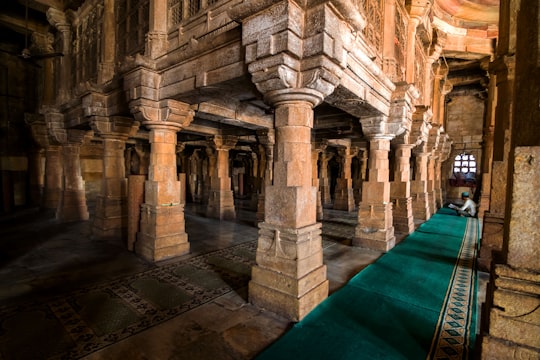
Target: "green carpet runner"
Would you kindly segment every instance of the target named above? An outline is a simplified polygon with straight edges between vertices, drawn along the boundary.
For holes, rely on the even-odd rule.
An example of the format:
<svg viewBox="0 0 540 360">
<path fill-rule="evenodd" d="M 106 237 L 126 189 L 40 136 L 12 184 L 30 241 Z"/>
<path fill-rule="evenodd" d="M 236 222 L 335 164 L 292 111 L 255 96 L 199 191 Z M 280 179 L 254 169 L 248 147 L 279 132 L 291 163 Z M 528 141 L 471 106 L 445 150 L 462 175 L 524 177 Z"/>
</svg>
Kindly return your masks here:
<svg viewBox="0 0 540 360">
<path fill-rule="evenodd" d="M 468 359 L 474 345 L 476 320 L 476 253 L 479 227 L 477 219 L 458 217 L 441 211 L 433 216 L 400 244 L 358 274 L 346 285 L 323 302 L 275 343 L 261 353 L 256 359 Z"/>
</svg>

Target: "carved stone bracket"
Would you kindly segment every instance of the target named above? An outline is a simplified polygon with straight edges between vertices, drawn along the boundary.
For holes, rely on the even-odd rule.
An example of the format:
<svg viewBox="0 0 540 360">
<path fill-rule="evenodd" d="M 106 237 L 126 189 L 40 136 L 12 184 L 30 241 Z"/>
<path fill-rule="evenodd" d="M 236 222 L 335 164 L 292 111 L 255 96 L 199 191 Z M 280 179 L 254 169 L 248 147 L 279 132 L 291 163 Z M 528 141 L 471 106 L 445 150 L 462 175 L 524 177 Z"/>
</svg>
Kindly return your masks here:
<svg viewBox="0 0 540 360">
<path fill-rule="evenodd" d="M 243 25 L 242 40 L 246 48 L 246 61 L 252 80 L 267 102 L 273 104 L 289 101 L 306 101 L 316 106 L 338 86 L 345 64 L 346 53 L 340 35 L 342 25 L 336 13 L 326 5 L 312 9 L 305 9 L 291 1 L 280 1 L 279 3 L 261 2 L 261 11 L 255 15 L 245 18 L 250 12 L 244 7 L 239 7 L 233 11 L 233 17 L 241 17 Z M 305 34 L 327 34 L 326 42 L 334 44 L 332 51 L 326 51 L 325 46 L 317 47 L 313 37 Z M 318 21 L 308 21 L 312 18 Z"/>
<path fill-rule="evenodd" d="M 412 128 L 412 117 L 415 110 L 414 101 L 419 97 L 419 93 L 413 84 L 410 84 L 403 82 L 396 84 L 396 88 L 392 95 L 392 100 L 389 119 L 389 127 L 392 133 L 396 133 L 396 136 L 403 135 L 405 142 L 408 142 L 408 138 Z"/>
<path fill-rule="evenodd" d="M 169 99 L 158 101 L 153 101 L 145 99 L 141 99 L 137 104 L 131 106 L 131 111 L 134 115 L 136 120 L 148 127 L 164 126 L 176 128 L 179 131 L 188 126 L 192 122 L 194 115 L 194 111 L 191 109 L 189 104 Z"/>
<path fill-rule="evenodd" d="M 127 117 L 115 116 L 110 117 L 95 117 L 90 123 L 91 128 L 93 129 L 95 133 L 101 136 L 113 137 L 122 140 L 128 140 L 126 139 L 135 135 L 139 127 L 139 122 L 135 121 L 131 118 Z"/>
<path fill-rule="evenodd" d="M 395 130 L 396 130 L 394 126 L 388 122 L 388 117 L 381 115 L 374 116 L 369 116 L 360 118 L 360 122 L 362 126 L 362 130 L 364 134 L 369 140 L 378 139 L 386 139 L 390 140 L 396 136 Z"/>
<path fill-rule="evenodd" d="M 426 151 L 425 146 L 427 145 L 429 134 L 431 128 L 431 124 L 429 122 L 432 116 L 432 112 L 429 107 L 423 106 L 417 106 L 414 114 L 413 115 L 413 119 L 411 131 L 411 143 L 414 143 L 416 146 L 416 151 L 424 152 Z"/>
</svg>

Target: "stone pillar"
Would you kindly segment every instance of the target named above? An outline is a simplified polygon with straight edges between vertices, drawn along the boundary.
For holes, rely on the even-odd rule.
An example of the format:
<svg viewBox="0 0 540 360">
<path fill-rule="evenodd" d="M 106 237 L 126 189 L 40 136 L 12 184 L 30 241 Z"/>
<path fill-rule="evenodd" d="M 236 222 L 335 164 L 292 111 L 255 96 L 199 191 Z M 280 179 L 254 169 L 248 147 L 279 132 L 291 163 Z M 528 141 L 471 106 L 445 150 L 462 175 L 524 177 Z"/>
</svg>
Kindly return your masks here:
<svg viewBox="0 0 540 360">
<path fill-rule="evenodd" d="M 56 83 L 58 87 L 57 98 L 57 103 L 63 103 L 70 99 L 72 87 L 72 69 L 71 58 L 72 34 L 71 25 L 65 13 L 52 7 L 47 10 L 47 18 L 50 24 L 57 29 L 60 37 L 60 51 L 64 55 L 58 58 L 59 64 L 58 62 L 59 75 Z"/>
<path fill-rule="evenodd" d="M 325 141 L 316 143 L 312 143 L 312 149 L 311 153 L 312 157 L 312 173 L 313 185 L 317 190 L 317 215 L 316 217 L 318 221 L 323 220 L 324 215 L 323 210 L 319 180 L 318 162 L 319 156 L 322 152 L 324 152 L 327 146 L 327 142 Z"/>
<path fill-rule="evenodd" d="M 482 158 L 481 162 L 482 166 L 481 189 L 481 195 L 479 205 L 478 217 L 483 219 L 485 214 L 490 208 L 491 187 L 494 144 L 494 137 L 495 117 L 497 102 L 497 77 L 496 73 L 487 67 L 489 73 L 488 98 L 486 104 L 486 112 L 483 133 L 483 143 Z"/>
<path fill-rule="evenodd" d="M 275 133 L 274 129 L 265 129 L 257 132 L 257 137 L 262 148 L 261 154 L 264 154 L 264 158 L 261 156 L 261 171 L 264 171 L 263 180 L 258 198 L 257 217 L 258 221 L 264 221 L 265 193 L 266 187 L 272 185 L 273 181 L 274 148 L 275 142 Z"/>
<path fill-rule="evenodd" d="M 52 209 L 56 210 L 60 201 L 60 197 L 62 192 L 63 158 L 62 146 L 56 145 L 48 145 L 45 150 L 45 171 L 43 195 L 41 207 L 45 209 Z"/>
<path fill-rule="evenodd" d="M 321 224 L 316 222 L 316 199 L 317 189 L 313 188 L 311 156 L 311 131 L 313 127 L 313 109 L 335 90 L 346 64 L 344 44 L 352 35 L 333 7 L 326 4 L 312 8 L 310 12 L 293 1 L 271 2 L 244 2 L 232 7 L 228 12 L 231 18 L 242 23 L 242 43 L 245 47 L 245 60 L 253 82 L 266 101 L 275 108 L 274 122 L 276 139 L 273 183 L 265 189 L 265 221 L 259 224 L 259 235 L 255 265 L 252 269 L 252 278 L 249 285 L 249 299 L 253 304 L 280 314 L 294 321 L 300 320 L 328 295 L 328 284 L 322 251 Z M 323 33 L 334 41 L 333 52 L 327 52 L 323 47 L 315 48 L 311 46 Z M 290 41 L 279 41 L 284 35 L 291 36 Z M 311 49 L 308 56 L 303 49 Z"/>
<path fill-rule="evenodd" d="M 34 114 L 25 114 L 25 123 L 29 126 L 32 137 L 37 146 L 32 149 L 29 158 L 30 193 L 33 204 L 43 207 L 45 191 L 45 177 L 46 153 L 45 149 L 50 145 L 50 139 L 45 122 L 41 116 L 37 116 Z M 57 202 L 51 207 L 52 208 L 56 209 Z"/>
<path fill-rule="evenodd" d="M 433 151 L 429 153 L 427 161 L 427 180 L 426 191 L 428 204 L 429 214 L 429 218 L 437 211 L 436 206 L 436 193 L 434 188 L 435 172 L 435 164 L 437 160 L 436 156 Z"/>
<path fill-rule="evenodd" d="M 104 7 L 103 12 L 103 25 L 102 33 L 106 35 L 101 37 L 101 56 L 98 74 L 98 83 L 103 84 L 109 81 L 114 77 L 115 73 L 116 39 L 116 27 L 115 4 L 115 0 L 103 0 Z"/>
<path fill-rule="evenodd" d="M 509 217 L 507 235 L 507 260 L 494 266 L 494 286 L 490 288 L 493 292 L 489 308 L 489 330 L 482 342 L 482 359 L 518 358 L 537 359 L 540 355 L 540 319 L 538 315 L 540 310 L 540 264 L 538 260 L 540 253 L 539 209 L 540 199 L 540 176 L 540 162 L 532 160 L 540 158 L 540 146 L 515 147 L 515 157 L 512 194 L 512 205 Z"/>
<path fill-rule="evenodd" d="M 328 164 L 334 155 L 334 154 L 326 151 L 322 151 L 320 157 L 321 157 L 320 176 L 320 181 L 319 179 L 320 186 L 321 200 L 323 208 L 326 207 L 330 207 L 332 204 L 332 200 L 330 190 L 330 179 L 328 175 Z"/>
<path fill-rule="evenodd" d="M 101 189 L 101 193 L 97 197 L 94 221 L 93 226 L 93 234 L 99 237 L 109 237 L 113 236 L 120 237 L 126 235 L 127 221 L 127 180 L 125 172 L 125 160 L 124 156 L 126 139 L 135 134 L 138 129 L 139 123 L 130 118 L 120 117 L 115 116 L 110 118 L 96 116 L 91 121 L 91 125 L 95 133 L 100 135 L 103 140 L 104 147 L 103 170 Z"/>
<path fill-rule="evenodd" d="M 393 223 L 395 230 L 398 242 L 414 231 L 414 221 L 412 205 L 412 199 L 410 195 L 410 164 L 411 150 L 414 145 L 401 143 L 395 146 L 395 157 L 394 180 L 391 184 L 391 200 L 394 205 L 393 212 Z"/>
<path fill-rule="evenodd" d="M 395 42 L 396 34 L 396 23 L 394 20 L 396 17 L 396 0 L 385 0 L 384 5 L 384 19 L 393 19 L 390 21 L 385 21 L 385 25 L 383 31 L 383 69 L 388 78 L 395 82 L 400 81 L 402 76 L 400 68 L 401 66 L 396 58 L 395 50 L 396 46 Z"/>
<path fill-rule="evenodd" d="M 129 175 L 128 180 L 128 194 L 127 205 L 128 209 L 127 230 L 127 248 L 130 252 L 135 250 L 135 243 L 137 238 L 137 234 L 140 230 L 141 206 L 144 202 L 144 187 L 146 179 L 146 175 Z"/>
<path fill-rule="evenodd" d="M 428 163 L 429 153 L 423 152 L 418 148 L 418 152 L 414 151 L 415 157 L 415 178 L 411 182 L 411 193 L 413 204 L 413 213 L 414 219 L 425 221 L 431 217 L 431 211 L 427 185 L 428 181 Z"/>
<path fill-rule="evenodd" d="M 216 155 L 217 165 L 211 176 L 211 186 L 208 199 L 207 216 L 223 220 L 232 220 L 236 218 L 233 192 L 231 188 L 231 179 L 229 173 L 229 150 L 233 148 L 237 141 L 237 137 L 233 136 L 215 135 L 212 140 L 216 150 Z"/>
<path fill-rule="evenodd" d="M 168 17 L 168 5 L 167 0 L 151 0 L 150 5 L 149 32 L 147 33 L 147 37 L 145 55 L 146 55 L 153 59 L 157 59 L 161 55 L 165 54 L 168 49 L 167 35 Z"/>
<path fill-rule="evenodd" d="M 187 104 L 172 100 L 164 100 L 157 102 L 143 100 L 132 105 L 132 111 L 137 119 L 150 130 L 149 138 L 151 149 L 148 179 L 145 183 L 145 198 L 141 211 L 141 224 L 135 247 L 136 252 L 149 261 L 157 261 L 189 253 L 189 245 L 187 233 L 185 232 L 184 205 L 181 201 L 181 184 L 177 179 L 176 156 L 177 132 L 186 127 L 191 123 L 194 113 Z"/>
<path fill-rule="evenodd" d="M 410 137 L 412 142 L 416 145 L 413 151 L 415 160 L 414 165 L 414 177 L 411 183 L 411 193 L 414 219 L 422 221 L 428 220 L 431 216 L 429 199 L 427 191 L 428 169 L 428 159 L 427 144 L 429 137 L 429 131 L 431 127 L 427 120 L 431 118 L 431 112 L 427 107 L 417 106 L 413 118 L 412 128 Z"/>
<path fill-rule="evenodd" d="M 431 1 L 427 0 L 418 0 L 405 5 L 409 14 L 409 18 L 407 31 L 406 60 L 405 81 L 410 84 L 414 84 L 416 77 L 415 78 L 416 50 L 416 38 L 417 28 L 421 21 L 429 10 Z"/>
<path fill-rule="evenodd" d="M 355 211 L 354 195 L 352 185 L 351 166 L 353 157 L 357 155 L 358 149 L 350 146 L 339 146 L 338 150 L 342 163 L 340 178 L 337 179 L 336 187 L 334 195 L 334 204 L 333 208 L 339 210 L 344 210 L 350 212 Z"/>
<path fill-rule="evenodd" d="M 353 241 L 353 245 L 381 251 L 387 251 L 395 246 L 395 240 L 392 213 L 392 205 L 390 198 L 389 165 L 388 154 L 390 150 L 390 140 L 395 136 L 390 134 L 380 133 L 378 129 L 383 128 L 386 121 L 383 116 L 368 117 L 361 118 L 362 130 L 369 140 L 369 174 L 368 181 L 363 182 L 362 191 L 362 199 L 359 205 L 358 219 L 358 223 Z"/>
<path fill-rule="evenodd" d="M 313 103 L 299 100 L 275 101 L 276 149 L 273 185 L 267 186 L 265 202 L 265 221 L 259 224 L 259 236 L 256 260 L 257 264 L 252 268 L 252 279 L 249 285 L 249 300 L 256 305 L 287 316 L 294 320 L 300 320 L 328 295 L 328 282 L 326 278 L 326 267 L 323 262 L 321 231 L 321 224 L 316 222 L 316 199 L 317 189 L 313 187 L 311 158 L 311 129 L 313 125 Z"/>
<path fill-rule="evenodd" d="M 56 214 L 56 218 L 61 221 L 65 222 L 85 220 L 89 220 L 89 215 L 86 200 L 84 181 L 81 174 L 80 153 L 80 148 L 84 141 L 87 131 L 70 129 L 67 131 L 67 140 L 62 147 L 63 153 L 63 186 Z"/>
</svg>

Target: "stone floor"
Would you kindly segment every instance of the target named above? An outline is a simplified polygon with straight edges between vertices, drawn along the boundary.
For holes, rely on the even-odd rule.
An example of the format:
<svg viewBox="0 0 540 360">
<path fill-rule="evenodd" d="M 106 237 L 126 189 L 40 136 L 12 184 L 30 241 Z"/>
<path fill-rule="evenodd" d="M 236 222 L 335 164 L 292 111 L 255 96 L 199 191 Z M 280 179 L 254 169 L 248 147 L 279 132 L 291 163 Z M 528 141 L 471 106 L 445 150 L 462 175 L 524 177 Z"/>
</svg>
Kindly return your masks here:
<svg viewBox="0 0 540 360">
<path fill-rule="evenodd" d="M 12 215 L 0 217 L 0 306 L 8 306 L 26 301 L 38 302 L 85 286 L 103 283 L 159 267 L 181 262 L 206 253 L 257 239 L 257 230 L 254 212 L 240 208 L 237 221 L 219 221 L 201 216 L 202 209 L 195 206 L 186 206 L 186 228 L 191 244 L 191 254 L 152 265 L 127 250 L 120 239 L 94 239 L 91 234 L 91 222 L 59 223 L 54 219 L 54 214 L 31 209 L 22 210 Z M 224 295 L 162 323 L 87 355 L 86 359 L 250 359 L 277 338 L 292 325 L 287 320 L 267 311 L 255 307 L 247 302 L 247 287 Z M 377 259 L 382 253 L 348 246 L 354 234 L 355 213 L 326 210 L 323 223 L 324 261 L 327 266 L 331 292 L 335 291 L 363 268 Z M 7 353 L 0 353 L 0 359 L 21 358 L 15 353 Z"/>
</svg>

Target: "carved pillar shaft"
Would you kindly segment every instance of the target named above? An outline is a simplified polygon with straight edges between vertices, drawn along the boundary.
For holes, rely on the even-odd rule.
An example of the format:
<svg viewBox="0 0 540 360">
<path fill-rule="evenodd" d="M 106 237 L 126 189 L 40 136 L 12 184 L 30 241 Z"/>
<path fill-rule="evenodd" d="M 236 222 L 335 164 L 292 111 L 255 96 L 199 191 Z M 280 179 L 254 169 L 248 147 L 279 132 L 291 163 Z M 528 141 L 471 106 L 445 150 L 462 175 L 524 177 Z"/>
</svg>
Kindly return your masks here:
<svg viewBox="0 0 540 360">
<path fill-rule="evenodd" d="M 393 222 L 396 233 L 400 233 L 400 239 L 414 231 L 414 220 L 412 206 L 412 199 L 410 193 L 410 161 L 412 145 L 406 144 L 397 144 L 395 151 L 395 159 L 394 180 L 391 184 L 391 198 L 394 205 L 393 210 Z"/>
<path fill-rule="evenodd" d="M 148 178 L 145 184 L 145 200 L 141 210 L 141 226 L 135 246 L 136 252 L 140 254 L 145 258 L 154 261 L 160 260 L 189 252 L 189 244 L 187 235 L 185 231 L 184 206 L 181 202 L 180 189 L 180 181 L 177 180 L 176 159 L 177 127 L 145 124 L 150 130 L 149 140 L 151 144 L 151 151 Z"/>
<path fill-rule="evenodd" d="M 311 129 L 313 125 L 313 116 L 312 103 L 297 100 L 276 104 L 275 120 L 276 130 L 276 154 L 274 166 L 274 183 L 266 188 L 265 209 L 265 221 L 259 224 L 259 236 L 256 259 L 257 265 L 252 268 L 252 279 L 249 285 L 250 301 L 256 305 L 283 314 L 292 319 L 299 320 L 328 295 L 328 282 L 326 278 L 326 266 L 322 263 L 321 225 L 316 222 L 316 197 L 317 189 L 312 186 Z"/>
<path fill-rule="evenodd" d="M 362 189 L 362 199 L 359 206 L 358 219 L 358 223 L 353 241 L 353 245 L 382 251 L 387 251 L 394 247 L 395 241 L 392 212 L 392 205 L 390 199 L 389 164 L 388 155 L 390 148 L 390 140 L 393 137 L 381 134 L 372 136 L 369 143 L 369 176 L 368 181 L 363 182 Z M 361 124 L 365 129 L 365 122 Z"/>
<path fill-rule="evenodd" d="M 62 146 L 54 145 L 49 145 L 45 150 L 45 169 L 44 190 L 42 207 L 46 209 L 57 209 L 58 207 L 60 197 L 62 190 L 62 181 L 63 169 L 62 162 L 63 157 Z"/>
<path fill-rule="evenodd" d="M 322 207 L 329 207 L 332 203 L 332 199 L 330 189 L 330 179 L 328 173 L 328 164 L 334 155 L 323 150 L 321 153 L 320 182 L 320 186 Z"/>
<path fill-rule="evenodd" d="M 231 188 L 231 179 L 229 173 L 229 150 L 235 146 L 237 138 L 233 136 L 227 136 L 217 135 L 213 137 L 213 142 L 216 149 L 216 168 L 208 171 L 213 171 L 213 175 L 211 179 L 211 185 L 208 202 L 207 212 L 207 216 L 220 219 L 233 220 L 236 216 L 233 192 Z"/>
<path fill-rule="evenodd" d="M 80 152 L 80 148 L 84 140 L 85 131 L 77 130 L 67 130 L 68 134 L 68 143 L 63 145 L 63 187 L 61 197 L 58 206 L 56 214 L 57 219 L 67 222 L 72 221 L 89 220 L 89 215 L 86 200 L 84 181 L 81 174 Z"/>
<path fill-rule="evenodd" d="M 429 199 L 427 186 L 428 178 L 428 161 L 429 153 L 417 153 L 415 157 L 415 178 L 411 183 L 411 194 L 413 201 L 413 215 L 415 219 L 422 220 L 428 220 L 431 216 Z"/>
<path fill-rule="evenodd" d="M 351 212 L 355 209 L 354 196 L 352 185 L 351 166 L 353 157 L 356 156 L 356 150 L 351 152 L 350 146 L 345 148 L 337 148 L 342 161 L 342 172 L 340 178 L 337 179 L 334 197 L 334 209 L 343 210 Z"/>
</svg>

